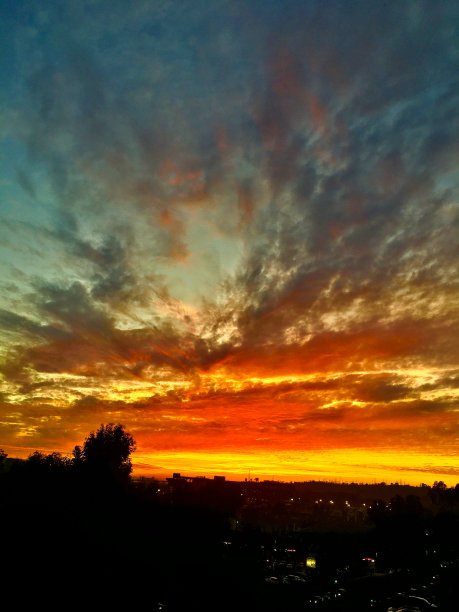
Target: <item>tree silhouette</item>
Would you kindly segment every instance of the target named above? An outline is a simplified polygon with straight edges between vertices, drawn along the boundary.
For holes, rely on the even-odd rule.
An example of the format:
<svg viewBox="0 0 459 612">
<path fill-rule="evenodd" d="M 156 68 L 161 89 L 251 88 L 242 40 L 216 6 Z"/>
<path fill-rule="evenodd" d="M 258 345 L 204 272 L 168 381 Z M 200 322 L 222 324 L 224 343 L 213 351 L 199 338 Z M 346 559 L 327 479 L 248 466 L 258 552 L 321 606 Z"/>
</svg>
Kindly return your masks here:
<svg viewBox="0 0 459 612">
<path fill-rule="evenodd" d="M 0 447 L 0 474 L 2 474 L 4 470 L 6 464 L 6 460 L 8 456 L 6 452 L 2 449 Z"/>
<path fill-rule="evenodd" d="M 84 466 L 94 477 L 122 482 L 128 481 L 132 468 L 130 456 L 136 447 L 135 441 L 131 434 L 125 431 L 124 425 L 110 423 L 106 425 L 102 424 L 96 432 L 91 432 L 84 442 L 83 447 L 75 446 L 73 453 L 73 460 L 75 467 Z"/>
<path fill-rule="evenodd" d="M 69 459 L 58 452 L 54 452 L 47 454 L 45 454 L 39 451 L 35 451 L 26 459 L 26 466 L 42 470 L 43 471 L 58 473 L 63 473 L 70 467 L 71 463 Z"/>
</svg>

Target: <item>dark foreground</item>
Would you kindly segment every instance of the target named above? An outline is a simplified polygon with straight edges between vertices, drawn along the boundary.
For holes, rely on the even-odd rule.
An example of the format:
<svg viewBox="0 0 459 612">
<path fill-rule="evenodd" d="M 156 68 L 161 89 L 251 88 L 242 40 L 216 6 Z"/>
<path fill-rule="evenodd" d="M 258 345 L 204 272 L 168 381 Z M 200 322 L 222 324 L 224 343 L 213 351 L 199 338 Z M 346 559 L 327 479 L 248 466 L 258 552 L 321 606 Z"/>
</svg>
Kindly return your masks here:
<svg viewBox="0 0 459 612">
<path fill-rule="evenodd" d="M 233 483 L 177 478 L 165 484 L 151 480 L 123 483 L 108 483 L 81 476 L 30 474 L 11 471 L 1 477 L 1 596 L 10 609 L 114 609 L 181 611 L 264 611 L 353 610 L 357 611 L 424 610 L 456 611 L 459 607 L 459 497 L 456 490 L 440 487 L 395 493 L 391 488 L 377 490 L 318 483 L 278 486 L 273 483 Z M 378 493 L 379 499 L 368 499 Z"/>
</svg>

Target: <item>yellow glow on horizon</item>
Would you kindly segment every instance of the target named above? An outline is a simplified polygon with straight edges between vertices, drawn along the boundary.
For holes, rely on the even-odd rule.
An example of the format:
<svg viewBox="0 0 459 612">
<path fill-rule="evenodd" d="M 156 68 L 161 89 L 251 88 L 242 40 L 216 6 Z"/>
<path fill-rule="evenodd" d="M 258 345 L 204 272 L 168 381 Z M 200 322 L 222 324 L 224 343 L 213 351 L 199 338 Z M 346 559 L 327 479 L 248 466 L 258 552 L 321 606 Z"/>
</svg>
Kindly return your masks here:
<svg viewBox="0 0 459 612">
<path fill-rule="evenodd" d="M 459 457 L 407 452 L 379 451 L 356 449 L 341 449 L 339 450 L 293 452 L 280 450 L 251 452 L 159 451 L 152 453 L 138 452 L 133 456 L 134 475 L 169 476 L 174 472 L 180 472 L 187 475 L 224 475 L 231 479 L 242 480 L 248 477 L 291 481 L 316 480 L 351 482 L 395 482 L 416 485 L 442 480 L 449 486 L 454 486 L 459 480 Z"/>
</svg>

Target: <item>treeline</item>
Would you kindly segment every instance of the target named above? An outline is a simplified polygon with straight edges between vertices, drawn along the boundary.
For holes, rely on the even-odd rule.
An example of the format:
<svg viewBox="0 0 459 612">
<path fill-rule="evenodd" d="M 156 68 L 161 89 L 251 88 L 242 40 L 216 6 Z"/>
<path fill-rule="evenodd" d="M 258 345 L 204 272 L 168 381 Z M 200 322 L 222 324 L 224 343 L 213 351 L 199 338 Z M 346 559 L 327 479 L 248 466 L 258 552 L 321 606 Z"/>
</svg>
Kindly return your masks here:
<svg viewBox="0 0 459 612">
<path fill-rule="evenodd" d="M 77 474 L 92 479 L 97 479 L 112 483 L 127 484 L 132 470 L 132 465 L 130 457 L 136 446 L 132 435 L 127 432 L 122 424 L 111 424 L 103 425 L 95 432 L 91 432 L 82 445 L 74 447 L 71 458 L 64 456 L 58 452 L 54 452 L 47 454 L 37 451 L 33 452 L 26 460 L 14 462 L 8 471 L 9 480 L 31 477 L 42 481 L 48 479 L 70 479 Z M 0 469 L 4 474 L 7 461 L 7 454 L 0 448 Z"/>
<path fill-rule="evenodd" d="M 25 460 L 10 461 L 3 451 L 0 457 L 0 488 L 1 564 L 0 573 L 2 600 L 12 602 L 14 609 L 34 609 L 44 606 L 46 610 L 81 609 L 118 609 L 122 608 L 160 610 L 228 609 L 225 602 L 215 604 L 215 599 L 231 579 L 231 570 L 224 570 L 220 543 L 227 537 L 227 521 L 223 515 L 211 511 L 161 505 L 152 493 L 151 487 L 137 487 L 132 481 L 130 456 L 135 448 L 135 441 L 122 425 L 108 424 L 90 434 L 82 445 L 75 448 L 70 458 L 55 452 L 47 454 L 34 452 Z M 242 569 L 235 568 L 237 584 Z"/>
</svg>

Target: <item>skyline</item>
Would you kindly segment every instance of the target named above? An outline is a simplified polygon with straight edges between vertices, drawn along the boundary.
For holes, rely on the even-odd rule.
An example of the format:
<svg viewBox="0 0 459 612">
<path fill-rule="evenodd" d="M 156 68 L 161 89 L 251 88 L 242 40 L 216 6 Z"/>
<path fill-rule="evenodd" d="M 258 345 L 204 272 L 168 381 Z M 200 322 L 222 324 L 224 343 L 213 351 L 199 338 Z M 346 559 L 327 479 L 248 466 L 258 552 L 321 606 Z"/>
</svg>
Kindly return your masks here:
<svg viewBox="0 0 459 612">
<path fill-rule="evenodd" d="M 50 1 L 5 3 L 1 8 L 0 35 L 6 50 L 2 56 L 0 219 L 0 446 L 11 456 L 25 457 L 34 449 L 67 453 L 102 423 L 121 422 L 135 438 L 134 474 L 170 473 L 244 475 L 302 480 L 315 474 L 329 480 L 402 481 L 408 483 L 459 482 L 459 318 L 458 313 L 459 213 L 459 8 L 455 2 L 278 1 L 138 2 L 128 10 L 120 0 L 83 0 L 73 7 Z"/>
</svg>

